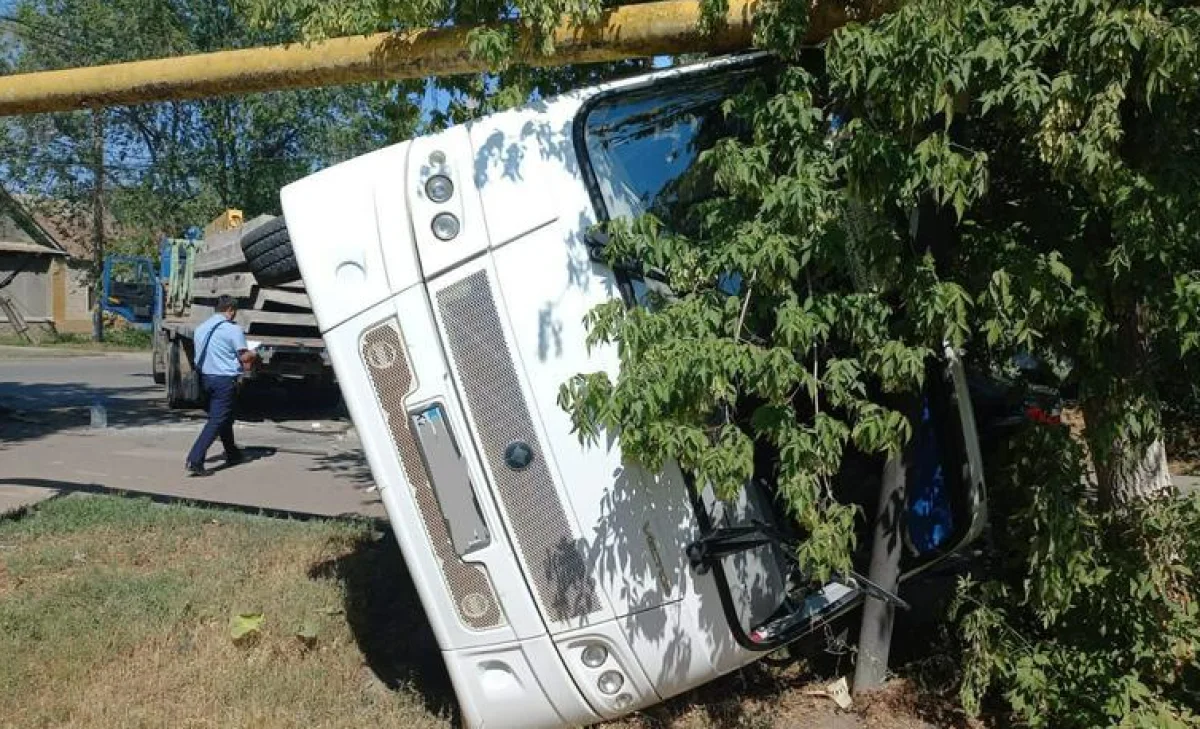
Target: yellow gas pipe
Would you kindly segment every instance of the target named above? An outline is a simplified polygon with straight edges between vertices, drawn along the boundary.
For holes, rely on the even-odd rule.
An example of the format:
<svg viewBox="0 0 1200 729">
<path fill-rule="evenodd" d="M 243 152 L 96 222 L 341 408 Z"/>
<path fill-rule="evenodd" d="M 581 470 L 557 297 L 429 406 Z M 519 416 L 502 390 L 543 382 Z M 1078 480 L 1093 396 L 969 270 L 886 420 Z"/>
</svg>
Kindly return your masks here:
<svg viewBox="0 0 1200 729">
<path fill-rule="evenodd" d="M 0 76 L 0 116 L 69 111 L 89 108 L 396 79 L 407 79 L 475 73 L 488 70 L 485 63 L 470 56 L 467 45 L 468 26 L 340 38 L 313 43 L 236 50 L 91 67 Z M 581 27 L 564 23 L 554 33 L 555 54 L 546 57 L 529 49 L 519 61 L 535 66 L 558 66 L 697 52 L 729 52 L 750 47 L 754 1 L 730 0 L 725 25 L 709 34 L 699 32 L 700 8 L 696 0 L 666 0 L 644 4 L 623 6 L 607 11 L 597 22 Z M 895 0 L 814 0 L 809 40 L 818 41 L 848 20 L 872 18 L 887 10 Z M 530 31 L 518 25 L 522 48 L 533 49 Z"/>
</svg>

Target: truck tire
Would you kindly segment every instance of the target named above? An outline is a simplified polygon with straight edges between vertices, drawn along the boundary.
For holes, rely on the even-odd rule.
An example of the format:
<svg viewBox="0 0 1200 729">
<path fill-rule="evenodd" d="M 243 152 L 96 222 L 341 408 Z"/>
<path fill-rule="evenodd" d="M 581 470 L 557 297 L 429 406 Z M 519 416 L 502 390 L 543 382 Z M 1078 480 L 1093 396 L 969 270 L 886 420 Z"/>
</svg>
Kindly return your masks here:
<svg viewBox="0 0 1200 729">
<path fill-rule="evenodd" d="M 241 239 L 241 245 L 247 264 L 260 286 L 273 286 L 295 281 L 301 277 L 291 244 L 285 219 L 280 216 L 250 230 Z"/>
<path fill-rule="evenodd" d="M 168 407 L 172 409 L 188 409 L 196 405 L 183 397 L 181 381 L 183 372 L 183 361 L 186 356 L 181 340 L 177 338 L 170 341 L 167 358 L 166 384 L 167 400 Z"/>
<path fill-rule="evenodd" d="M 167 382 L 167 368 L 166 363 L 168 356 L 168 348 L 169 344 L 165 335 L 156 329 L 153 341 L 152 358 L 152 374 L 154 383 L 160 385 L 165 385 Z"/>
</svg>

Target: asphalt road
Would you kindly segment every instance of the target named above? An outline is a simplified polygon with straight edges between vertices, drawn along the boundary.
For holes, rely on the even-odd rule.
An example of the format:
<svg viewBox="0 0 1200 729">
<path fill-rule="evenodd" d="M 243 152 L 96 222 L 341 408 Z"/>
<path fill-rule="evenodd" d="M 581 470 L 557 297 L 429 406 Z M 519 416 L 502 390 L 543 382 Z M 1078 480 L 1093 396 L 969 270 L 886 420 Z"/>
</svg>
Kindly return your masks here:
<svg viewBox="0 0 1200 729">
<path fill-rule="evenodd" d="M 163 392 L 150 375 L 148 354 L 79 355 L 52 350 L 0 347 L 0 514 L 56 493 L 71 491 L 119 491 L 319 515 L 363 515 L 381 517 L 385 515 L 352 427 L 339 412 L 313 410 L 294 394 L 265 391 L 247 393 L 236 432 L 240 444 L 252 450 L 254 460 L 234 468 L 222 469 L 219 443 L 210 452 L 211 478 L 193 479 L 183 476 L 184 455 L 202 426 L 203 413 L 167 410 Z M 1200 478 L 1176 474 L 1176 485 L 1186 492 L 1200 490 Z M 108 427 L 92 428 L 90 412 L 93 405 L 103 405 Z"/>
<path fill-rule="evenodd" d="M 210 450 L 210 478 L 187 478 L 183 472 L 184 455 L 202 426 L 204 413 L 168 410 L 162 390 L 150 376 L 148 354 L 78 355 L 0 347 L 0 513 L 55 494 L 72 491 L 145 493 L 169 499 L 182 499 L 317 515 L 359 515 L 382 517 L 384 513 L 353 430 L 340 412 L 310 408 L 294 394 L 259 390 L 248 391 L 235 433 L 252 460 L 236 467 L 224 468 L 219 443 Z M 92 427 L 92 406 L 102 407 L 107 427 Z"/>
<path fill-rule="evenodd" d="M 114 399 L 124 403 L 153 402 L 161 398 L 161 390 L 153 381 L 148 368 L 148 354 L 113 354 L 101 356 L 46 355 L 34 356 L 8 349 L 0 353 L 0 402 L 7 407 L 35 407 L 88 405 L 97 397 Z"/>
</svg>

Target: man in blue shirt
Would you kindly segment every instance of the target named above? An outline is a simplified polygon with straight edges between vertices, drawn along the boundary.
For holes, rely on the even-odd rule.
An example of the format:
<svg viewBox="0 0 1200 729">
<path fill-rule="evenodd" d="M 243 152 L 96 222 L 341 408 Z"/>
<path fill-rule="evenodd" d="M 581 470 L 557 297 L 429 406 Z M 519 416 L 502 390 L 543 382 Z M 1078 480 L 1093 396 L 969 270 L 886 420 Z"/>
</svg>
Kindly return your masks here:
<svg viewBox="0 0 1200 729">
<path fill-rule="evenodd" d="M 203 476 L 208 474 L 204 466 L 207 451 L 219 435 L 225 451 L 227 465 L 236 465 L 244 460 L 244 455 L 235 443 L 233 430 L 235 398 L 238 378 L 241 372 L 250 368 L 257 355 L 248 349 L 244 331 L 234 322 L 237 312 L 236 299 L 225 295 L 218 298 L 214 314 L 196 329 L 193 340 L 197 349 L 194 366 L 201 374 L 203 387 L 209 397 L 208 420 L 187 457 L 186 472 L 191 476 Z"/>
</svg>

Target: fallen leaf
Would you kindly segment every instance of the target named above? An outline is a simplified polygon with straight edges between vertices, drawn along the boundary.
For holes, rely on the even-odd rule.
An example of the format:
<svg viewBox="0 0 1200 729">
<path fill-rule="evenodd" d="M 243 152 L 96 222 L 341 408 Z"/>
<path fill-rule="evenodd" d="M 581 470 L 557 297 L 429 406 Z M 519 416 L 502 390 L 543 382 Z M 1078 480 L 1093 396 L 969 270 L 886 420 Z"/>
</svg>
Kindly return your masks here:
<svg viewBox="0 0 1200 729">
<path fill-rule="evenodd" d="M 247 644 L 257 639 L 266 620 L 262 613 L 243 613 L 232 616 L 230 623 L 230 633 L 234 644 Z"/>
<path fill-rule="evenodd" d="M 307 618 L 296 633 L 296 637 L 305 647 L 310 649 L 314 647 L 317 641 L 319 629 L 316 620 L 312 618 Z"/>
<path fill-rule="evenodd" d="M 848 710 L 852 707 L 852 702 L 846 677 L 842 677 L 827 687 L 827 693 L 841 709 Z"/>
</svg>

